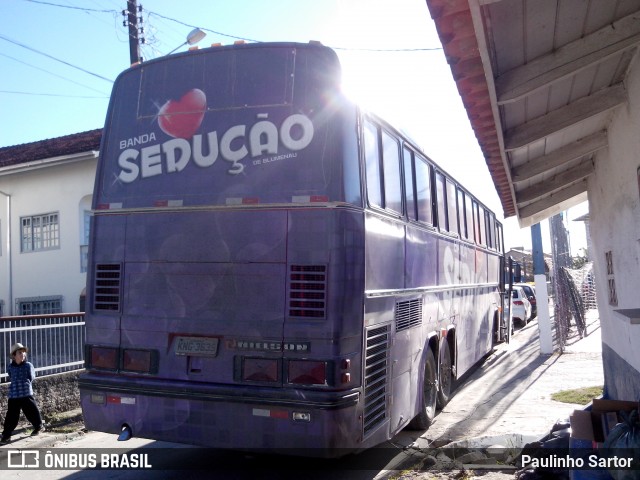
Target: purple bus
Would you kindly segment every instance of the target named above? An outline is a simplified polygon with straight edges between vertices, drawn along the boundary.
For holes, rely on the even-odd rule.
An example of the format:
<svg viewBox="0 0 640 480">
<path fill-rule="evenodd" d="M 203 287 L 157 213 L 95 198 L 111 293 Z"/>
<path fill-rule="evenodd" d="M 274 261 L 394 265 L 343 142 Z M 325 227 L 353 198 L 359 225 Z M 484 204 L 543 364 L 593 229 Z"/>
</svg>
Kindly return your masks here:
<svg viewBox="0 0 640 480">
<path fill-rule="evenodd" d="M 358 108 L 340 93 L 340 64 L 334 51 L 318 44 L 264 43 L 209 48 L 169 56 L 136 65 L 121 74 L 115 83 L 104 130 L 95 187 L 88 273 L 86 369 L 79 382 L 85 424 L 90 430 L 219 448 L 278 451 L 304 448 L 309 455 L 337 455 L 374 446 L 395 436 L 402 428 L 426 429 L 450 396 L 453 381 L 490 352 L 506 331 L 502 314 L 504 254 L 502 228 L 495 215 L 403 135 L 381 119 Z"/>
</svg>

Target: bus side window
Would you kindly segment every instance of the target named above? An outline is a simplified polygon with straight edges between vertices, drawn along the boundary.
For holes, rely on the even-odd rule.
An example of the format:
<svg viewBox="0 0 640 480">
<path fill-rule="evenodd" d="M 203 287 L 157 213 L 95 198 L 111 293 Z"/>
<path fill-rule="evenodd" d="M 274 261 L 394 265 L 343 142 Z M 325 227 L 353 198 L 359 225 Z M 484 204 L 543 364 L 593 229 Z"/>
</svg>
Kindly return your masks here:
<svg viewBox="0 0 640 480">
<path fill-rule="evenodd" d="M 479 213 L 478 218 L 479 216 L 480 227 L 479 229 L 481 233 L 482 237 L 480 243 L 481 245 L 486 246 L 487 246 L 487 242 L 486 233 L 487 232 L 486 225 L 486 213 L 484 207 L 479 206 Z"/>
<path fill-rule="evenodd" d="M 497 250 L 502 253 L 504 251 L 503 240 L 503 231 L 502 226 L 500 223 L 496 223 L 497 239 L 498 242 L 497 246 Z"/>
<path fill-rule="evenodd" d="M 488 236 L 487 234 L 488 242 L 488 246 L 492 249 L 496 249 L 495 224 L 495 219 L 491 213 L 487 211 L 486 213 L 487 217 L 487 224 Z"/>
<path fill-rule="evenodd" d="M 477 202 L 473 201 L 472 205 L 474 222 L 475 226 L 474 230 L 475 232 L 475 241 L 477 245 L 481 245 L 482 241 L 480 224 L 479 213 L 479 206 Z"/>
<path fill-rule="evenodd" d="M 447 199 L 448 220 L 449 224 L 449 232 L 459 234 L 458 219 L 457 207 L 456 203 L 456 185 L 448 178 L 446 179 Z"/>
<path fill-rule="evenodd" d="M 420 222 L 432 225 L 433 223 L 433 208 L 432 201 L 431 178 L 431 166 L 423 159 L 416 155 L 415 160 L 416 189 L 417 201 L 417 207 L 418 219 Z"/>
<path fill-rule="evenodd" d="M 400 165 L 399 146 L 398 140 L 384 131 L 382 133 L 383 162 L 384 202 L 384 207 L 398 213 L 403 213 L 402 204 L 401 173 Z"/>
<path fill-rule="evenodd" d="M 367 193 L 368 198 L 370 205 L 375 206 L 382 207 L 382 198 L 381 183 L 379 145 L 378 140 L 378 128 L 369 121 L 365 121 L 363 131 Z"/>
<path fill-rule="evenodd" d="M 469 195 L 465 194 L 465 206 L 466 214 L 467 228 L 468 234 L 467 239 L 473 242 L 475 239 L 475 225 L 472 205 L 472 201 Z"/>
<path fill-rule="evenodd" d="M 448 229 L 447 211 L 446 202 L 446 192 L 445 179 L 442 173 L 438 172 L 436 174 L 436 197 L 437 203 L 438 225 L 441 231 L 447 231 Z"/>
<path fill-rule="evenodd" d="M 416 221 L 418 218 L 416 200 L 416 181 L 414 168 L 413 155 L 412 151 L 404 147 L 403 152 L 404 171 L 405 185 L 405 199 L 407 211 L 407 217 L 411 220 Z"/>
<path fill-rule="evenodd" d="M 458 222 L 459 224 L 460 234 L 461 238 L 468 240 L 468 233 L 466 219 L 466 212 L 464 200 L 464 192 L 458 188 L 457 193 Z"/>
</svg>

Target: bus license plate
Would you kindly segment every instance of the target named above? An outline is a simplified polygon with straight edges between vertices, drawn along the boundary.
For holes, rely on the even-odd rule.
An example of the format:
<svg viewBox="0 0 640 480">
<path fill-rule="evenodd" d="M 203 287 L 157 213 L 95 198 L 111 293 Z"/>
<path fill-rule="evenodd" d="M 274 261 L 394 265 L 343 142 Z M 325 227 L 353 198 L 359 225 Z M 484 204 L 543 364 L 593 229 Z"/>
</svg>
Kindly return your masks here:
<svg viewBox="0 0 640 480">
<path fill-rule="evenodd" d="M 219 338 L 200 337 L 187 337 L 181 336 L 175 338 L 175 354 L 178 355 L 205 356 L 217 356 Z"/>
</svg>

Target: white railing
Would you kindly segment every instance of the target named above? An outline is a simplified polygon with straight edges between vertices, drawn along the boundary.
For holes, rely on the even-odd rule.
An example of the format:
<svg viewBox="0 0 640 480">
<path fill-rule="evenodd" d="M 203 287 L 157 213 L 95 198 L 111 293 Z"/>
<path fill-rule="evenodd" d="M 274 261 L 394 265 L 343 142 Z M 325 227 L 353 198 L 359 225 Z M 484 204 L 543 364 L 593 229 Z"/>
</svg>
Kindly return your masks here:
<svg viewBox="0 0 640 480">
<path fill-rule="evenodd" d="M 42 376 L 65 372 L 84 368 L 84 352 L 85 328 L 84 313 L 68 313 L 62 314 L 4 317 L 0 317 L 0 383 L 9 381 L 7 373 L 7 366 L 10 361 L 10 346 L 18 341 L 29 348 L 28 360 L 34 365 L 37 376 Z"/>
</svg>

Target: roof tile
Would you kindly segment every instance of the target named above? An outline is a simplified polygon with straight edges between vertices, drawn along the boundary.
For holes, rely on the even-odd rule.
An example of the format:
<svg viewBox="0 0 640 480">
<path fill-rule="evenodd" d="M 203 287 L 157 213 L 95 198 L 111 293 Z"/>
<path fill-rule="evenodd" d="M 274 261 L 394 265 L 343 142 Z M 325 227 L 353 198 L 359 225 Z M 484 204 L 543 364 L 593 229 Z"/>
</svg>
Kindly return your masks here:
<svg viewBox="0 0 640 480">
<path fill-rule="evenodd" d="M 43 159 L 79 153 L 94 150 L 99 150 L 102 133 L 102 129 L 96 129 L 79 133 L 18 145 L 0 148 L 0 167 L 4 167 L 26 163 Z"/>
</svg>

